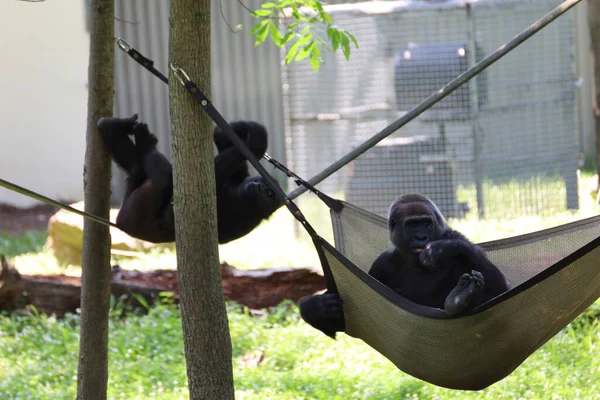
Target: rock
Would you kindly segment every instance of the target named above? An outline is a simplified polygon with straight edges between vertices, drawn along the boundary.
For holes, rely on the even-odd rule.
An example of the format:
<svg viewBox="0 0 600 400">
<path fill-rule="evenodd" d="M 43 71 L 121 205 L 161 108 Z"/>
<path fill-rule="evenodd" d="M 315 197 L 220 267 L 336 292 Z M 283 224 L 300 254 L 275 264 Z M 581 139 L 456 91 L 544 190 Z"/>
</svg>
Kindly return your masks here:
<svg viewBox="0 0 600 400">
<path fill-rule="evenodd" d="M 60 210 L 49 219 L 48 226 L 48 238 L 45 246 L 51 249 L 59 264 L 64 265 L 81 265 L 81 259 L 83 232 L 83 217 L 78 215 L 64 210 Z M 110 230 L 112 245 L 111 249 L 116 251 L 147 252 L 152 248 L 157 246 L 174 248 L 174 243 L 159 245 L 133 238 L 120 230 L 111 226 Z M 110 214 L 110 220 L 114 222 L 118 213 L 118 209 L 111 209 Z M 76 209 L 83 210 L 83 201 L 70 205 Z"/>
</svg>

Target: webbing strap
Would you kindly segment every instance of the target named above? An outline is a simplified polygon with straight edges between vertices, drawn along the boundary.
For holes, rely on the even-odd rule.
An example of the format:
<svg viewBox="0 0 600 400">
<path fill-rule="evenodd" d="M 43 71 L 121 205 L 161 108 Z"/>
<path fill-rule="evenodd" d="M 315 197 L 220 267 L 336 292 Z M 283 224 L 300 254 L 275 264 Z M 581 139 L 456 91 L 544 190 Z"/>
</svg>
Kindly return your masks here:
<svg viewBox="0 0 600 400">
<path fill-rule="evenodd" d="M 306 219 L 298 207 L 283 191 L 279 185 L 258 161 L 254 155 L 213 105 L 207 97 L 180 67 L 171 63 L 171 68 L 176 77 L 192 97 L 219 127 L 265 180 L 265 182 L 299 222 L 311 237 L 320 260 L 323 270 L 327 288 L 332 292 L 337 292 L 337 288 L 330 268 L 322 247 L 322 239 Z M 331 209 L 339 213 L 343 207 L 341 202 L 326 195 L 318 190 L 282 164 L 265 154 L 263 158 L 285 173 L 288 177 L 293 178 L 298 185 L 305 185 L 307 189 L 315 194 Z M 115 38 L 117 46 L 150 72 L 167 84 L 169 83 L 168 79 L 159 71 L 153 67 L 154 62 L 134 49 L 121 38 Z"/>
<path fill-rule="evenodd" d="M 107 226 L 118 228 L 117 225 L 105 219 L 74 208 L 66 204 L 50 198 L 10 182 L 0 178 L 0 185 L 10 190 L 27 196 L 47 204 L 79 215 L 83 217 Z"/>
<path fill-rule="evenodd" d="M 282 202 L 307 231 L 312 238 L 320 237 L 306 219 L 296 204 L 291 201 L 283 191 L 277 182 L 264 168 L 239 136 L 233 130 L 233 129 L 213 105 L 207 97 L 180 67 L 175 64 L 171 64 L 171 68 L 176 76 L 191 96 L 195 102 L 199 104 L 202 108 L 240 151 L 242 154 L 252 165 L 262 177 L 271 190 L 276 194 L 278 200 Z"/>
<path fill-rule="evenodd" d="M 341 202 L 328 196 L 321 192 L 308 182 L 293 172 L 284 165 L 266 154 L 262 157 L 276 168 L 280 170 L 295 181 L 297 185 L 302 186 L 316 195 L 331 209 L 338 213 L 340 212 L 343 207 Z M 119 48 L 122 50 L 142 66 L 162 81 L 168 85 L 169 83 L 168 78 L 155 68 L 154 67 L 154 61 L 146 57 L 134 48 L 129 45 L 123 38 L 115 38 L 115 41 Z M 185 86 L 185 82 L 190 80 L 188 76 L 178 76 L 181 83 Z M 222 129 L 225 131 L 221 125 L 217 124 Z M 184 72 L 181 69 L 180 74 Z M 204 100 L 209 101 L 206 98 Z"/>
<path fill-rule="evenodd" d="M 150 72 L 161 80 L 168 85 L 168 78 L 155 68 L 154 67 L 154 62 L 150 59 L 141 54 L 140 52 L 130 46 L 124 39 L 115 37 L 115 41 L 119 48 L 125 52 L 136 61 Z"/>
</svg>

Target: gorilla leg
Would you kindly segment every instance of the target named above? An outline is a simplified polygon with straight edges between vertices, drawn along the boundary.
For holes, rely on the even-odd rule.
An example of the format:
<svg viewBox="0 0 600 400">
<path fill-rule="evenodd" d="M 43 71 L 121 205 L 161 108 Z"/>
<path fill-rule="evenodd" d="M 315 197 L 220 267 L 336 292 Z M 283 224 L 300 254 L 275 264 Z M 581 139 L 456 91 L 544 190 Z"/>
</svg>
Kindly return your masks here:
<svg viewBox="0 0 600 400">
<path fill-rule="evenodd" d="M 117 225 L 126 232 L 138 238 L 154 242 L 166 242 L 174 240 L 174 220 L 171 202 L 173 189 L 172 176 L 172 166 L 163 154 L 156 149 L 157 138 L 150 133 L 146 124 L 138 123 L 133 128 L 133 133 L 136 141 L 135 150 L 137 164 L 133 167 L 134 173 L 128 177 L 128 188 L 117 219 Z"/>
<path fill-rule="evenodd" d="M 265 127 L 254 121 L 235 121 L 230 123 L 230 125 L 235 133 L 244 141 L 252 152 L 257 158 L 261 158 L 266 151 L 268 142 L 267 139 L 267 132 Z M 218 150 L 220 152 L 234 145 L 218 125 L 214 130 L 213 137 Z"/>
<path fill-rule="evenodd" d="M 117 164 L 121 168 L 128 173 L 132 173 L 136 160 L 136 150 L 133 142 L 128 136 L 132 131 L 139 115 L 135 114 L 131 117 L 127 118 L 103 117 L 98 120 L 98 127 L 103 139 L 106 149 L 110 152 L 113 159 Z"/>
<path fill-rule="evenodd" d="M 215 157 L 215 166 L 217 187 L 221 187 L 226 184 L 233 187 L 236 187 L 243 184 L 244 180 L 249 177 L 249 171 L 246 159 L 217 125 L 214 131 L 214 141 L 220 154 Z M 246 144 L 255 157 L 259 159 L 265 154 L 267 146 L 267 132 L 265 128 L 257 122 L 251 121 L 234 121 L 230 124 L 234 131 Z"/>
</svg>

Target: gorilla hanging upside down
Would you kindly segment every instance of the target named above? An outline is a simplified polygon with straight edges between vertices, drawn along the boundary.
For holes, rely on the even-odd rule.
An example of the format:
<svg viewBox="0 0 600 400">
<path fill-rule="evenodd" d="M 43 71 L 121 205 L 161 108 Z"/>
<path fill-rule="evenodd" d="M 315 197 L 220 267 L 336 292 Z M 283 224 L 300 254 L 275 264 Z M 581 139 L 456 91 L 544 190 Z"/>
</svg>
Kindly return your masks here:
<svg viewBox="0 0 600 400">
<path fill-rule="evenodd" d="M 137 114 L 129 118 L 104 117 L 99 120 L 98 124 L 104 143 L 117 165 L 126 172 L 126 187 L 123 202 L 116 221 L 117 226 L 129 235 L 144 240 L 157 243 L 175 241 L 174 217 L 172 201 L 173 191 L 172 166 L 165 156 L 156 149 L 158 140 L 148 129 L 146 124 L 137 122 Z M 281 205 L 277 198 L 261 177 L 250 177 L 246 159 L 219 128 L 215 128 L 214 139 L 218 152 L 214 159 L 215 169 L 218 222 L 218 243 L 226 243 L 246 235 L 272 214 Z M 267 147 L 267 132 L 263 126 L 253 121 L 238 121 L 231 124 L 234 131 L 246 144 L 258 160 L 264 155 Z M 135 137 L 135 145 L 129 136 Z"/>
<path fill-rule="evenodd" d="M 510 289 L 508 282 L 503 274 L 487 257 L 482 249 L 468 241 L 462 234 L 449 228 L 437 206 L 427 197 L 417 194 L 407 194 L 396 199 L 390 208 L 388 218 L 391 248 L 383 253 L 374 261 L 369 274 L 396 292 L 414 302 L 426 306 L 443 309 L 451 316 L 474 308 Z M 335 333 L 344 331 L 345 325 L 341 299 L 337 293 L 327 292 L 323 294 L 303 298 L 300 303 L 301 316 L 307 323 L 335 339 Z"/>
</svg>

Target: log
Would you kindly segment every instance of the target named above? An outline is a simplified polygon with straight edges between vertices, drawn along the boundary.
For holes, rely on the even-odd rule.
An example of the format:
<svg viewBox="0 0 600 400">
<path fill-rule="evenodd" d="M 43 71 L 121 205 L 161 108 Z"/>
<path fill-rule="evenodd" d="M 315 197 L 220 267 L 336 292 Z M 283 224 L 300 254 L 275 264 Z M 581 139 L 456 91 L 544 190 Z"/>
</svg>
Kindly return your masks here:
<svg viewBox="0 0 600 400">
<path fill-rule="evenodd" d="M 260 309 L 274 306 L 288 299 L 297 303 L 302 297 L 325 289 L 325 283 L 322 275 L 309 268 L 272 268 L 256 270 L 239 270 L 227 264 L 222 264 L 221 267 L 225 298 L 239 303 L 251 309 Z M 18 305 L 34 305 L 40 312 L 62 316 L 66 313 L 74 313 L 80 307 L 81 278 L 63 275 L 21 275 L 1 254 L 2 274 L 0 278 L 0 309 L 13 309 Z M 172 300 L 179 302 L 177 275 L 176 270 L 162 270 L 146 271 L 124 270 L 117 265 L 112 268 L 111 294 L 116 298 L 124 301 L 128 308 L 138 308 L 145 303 L 152 305 L 163 292 L 172 293 Z"/>
</svg>

